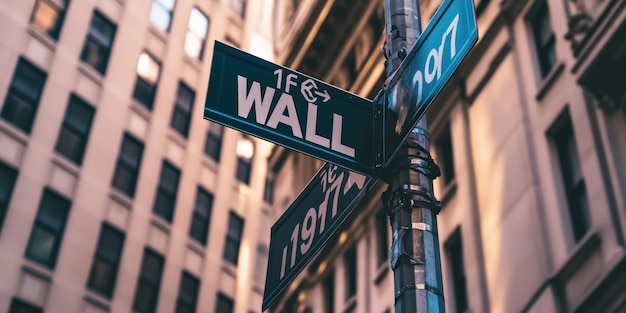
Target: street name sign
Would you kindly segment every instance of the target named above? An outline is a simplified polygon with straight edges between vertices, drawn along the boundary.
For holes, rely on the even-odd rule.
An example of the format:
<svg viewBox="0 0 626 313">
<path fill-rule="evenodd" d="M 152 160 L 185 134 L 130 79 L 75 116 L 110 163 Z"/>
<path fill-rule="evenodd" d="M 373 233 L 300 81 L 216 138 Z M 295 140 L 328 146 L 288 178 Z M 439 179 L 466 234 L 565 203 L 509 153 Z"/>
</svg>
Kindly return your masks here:
<svg viewBox="0 0 626 313">
<path fill-rule="evenodd" d="M 373 135 L 373 102 L 306 75 L 251 55 L 240 50 L 216 41 L 214 49 L 204 114 L 204 118 L 286 147 L 367 175 L 371 175 L 374 167 Z"/>
<path fill-rule="evenodd" d="M 402 142 L 411 131 L 452 75 L 472 47 L 479 40 L 474 7 L 474 0 L 444 0 L 441 5 L 396 72 L 384 90 L 386 106 L 384 112 L 385 131 L 383 149 L 384 160 L 385 166 L 392 160 Z"/>
<path fill-rule="evenodd" d="M 287 288 L 287 287 L 333 234 L 350 215 L 375 181 L 371 178 L 342 168 L 333 164 L 325 163 L 301 193 L 272 227 L 268 261 L 268 265 L 262 310 L 265 311 L 274 299 Z"/>
</svg>

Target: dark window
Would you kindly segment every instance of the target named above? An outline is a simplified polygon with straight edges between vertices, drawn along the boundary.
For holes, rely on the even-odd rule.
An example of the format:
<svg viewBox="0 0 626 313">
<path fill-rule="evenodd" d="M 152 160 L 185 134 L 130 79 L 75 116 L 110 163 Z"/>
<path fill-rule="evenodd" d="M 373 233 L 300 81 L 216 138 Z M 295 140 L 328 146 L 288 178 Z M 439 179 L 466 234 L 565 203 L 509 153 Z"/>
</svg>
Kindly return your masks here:
<svg viewBox="0 0 626 313">
<path fill-rule="evenodd" d="M 11 305 L 9 309 L 9 313 L 43 313 L 42 309 L 34 305 L 21 300 L 17 298 L 13 298 L 11 302 Z"/>
<path fill-rule="evenodd" d="M 334 313 L 334 299 L 335 294 L 334 285 L 334 271 L 331 271 L 328 275 L 324 280 L 323 285 L 324 302 L 325 312 L 328 313 Z"/>
<path fill-rule="evenodd" d="M 173 128 L 183 136 L 187 138 L 188 134 L 191 120 L 191 115 L 195 96 L 194 92 L 188 87 L 182 83 L 179 83 L 178 91 L 171 122 L 171 127 Z"/>
<path fill-rule="evenodd" d="M 71 202 L 49 189 L 45 189 L 38 210 L 25 254 L 27 258 L 49 268 L 54 268 L 60 247 L 71 203 Z"/>
<path fill-rule="evenodd" d="M 18 174 L 17 170 L 4 164 L 5 163 L 0 162 L 0 230 L 1 230 L 9 207 L 10 201 Z"/>
<path fill-rule="evenodd" d="M 207 17 L 197 8 L 193 8 L 190 15 L 187 34 L 184 49 L 187 55 L 192 58 L 202 60 L 205 46 L 205 42 L 208 31 L 209 21 Z"/>
<path fill-rule="evenodd" d="M 237 265 L 240 245 L 242 234 L 244 222 L 241 218 L 231 211 L 230 213 L 224 253 L 224 259 L 232 264 Z"/>
<path fill-rule="evenodd" d="M 81 55 L 81 60 L 90 65 L 100 73 L 103 75 L 105 74 L 116 30 L 116 26 L 103 16 L 100 12 L 94 11 L 88 33 Z"/>
<path fill-rule="evenodd" d="M 166 32 L 169 31 L 170 26 L 172 17 L 173 9 L 175 4 L 175 0 L 153 0 L 153 4 L 152 4 L 149 17 L 152 24 L 156 27 Z"/>
<path fill-rule="evenodd" d="M 108 298 L 111 298 L 114 290 L 119 265 L 125 237 L 122 232 L 107 224 L 103 223 L 98 241 L 96 250 L 89 277 L 87 286 L 88 288 L 101 294 Z"/>
<path fill-rule="evenodd" d="M 274 195 L 275 179 L 272 173 L 268 173 L 266 177 L 264 191 L 263 199 L 266 203 L 271 204 L 273 204 L 274 200 Z"/>
<path fill-rule="evenodd" d="M 150 110 L 153 108 L 154 99 L 156 92 L 157 84 L 159 79 L 161 66 L 158 61 L 144 51 L 138 59 L 137 70 L 137 78 L 133 94 L 133 98 Z"/>
<path fill-rule="evenodd" d="M 354 245 L 348 249 L 344 257 L 345 264 L 345 268 L 346 278 L 345 276 L 346 284 L 346 300 L 347 300 L 356 295 L 357 287 L 357 252 L 356 245 Z"/>
<path fill-rule="evenodd" d="M 436 141 L 436 145 L 437 153 L 439 158 L 438 163 L 441 169 L 444 185 L 447 185 L 454 180 L 455 176 L 455 171 L 454 167 L 452 142 L 451 137 L 450 129 L 450 125 L 448 124 L 443 131 L 439 136 Z"/>
<path fill-rule="evenodd" d="M 578 242 L 586 233 L 590 227 L 590 223 L 589 206 L 586 192 L 585 181 L 581 170 L 580 161 L 575 140 L 574 131 L 570 116 L 569 111 L 565 111 L 559 118 L 550 131 L 550 135 L 556 148 L 565 194 L 567 200 L 573 233 L 575 241 Z"/>
<path fill-rule="evenodd" d="M 212 158 L 215 162 L 219 162 L 220 158 L 221 149 L 222 143 L 222 138 L 224 129 L 222 125 L 215 123 L 210 123 L 204 149 L 205 154 Z"/>
<path fill-rule="evenodd" d="M 164 258 L 158 254 L 149 249 L 145 249 L 141 267 L 139 275 L 137 288 L 135 294 L 133 306 L 133 310 L 138 313 L 151 313 L 155 312 L 161 280 L 164 263 Z"/>
<path fill-rule="evenodd" d="M 198 186 L 196 200 L 191 223 L 190 232 L 190 236 L 202 244 L 206 246 L 209 226 L 210 220 L 211 211 L 213 203 L 213 195 L 208 192 L 202 188 Z"/>
<path fill-rule="evenodd" d="M 46 33 L 55 40 L 58 39 L 69 0 L 51 1 L 53 0 L 38 0 L 31 18 L 31 23 Z"/>
<path fill-rule="evenodd" d="M 180 171 L 177 169 L 167 161 L 163 161 L 158 188 L 153 210 L 156 214 L 162 217 L 168 222 L 172 222 L 174 210 L 175 206 L 180 175 Z"/>
<path fill-rule="evenodd" d="M 378 238 L 377 252 L 378 258 L 378 265 L 380 266 L 388 260 L 389 254 L 389 217 L 383 212 L 379 212 L 376 217 L 376 222 Z"/>
<path fill-rule="evenodd" d="M 236 178 L 241 182 L 246 184 L 250 184 L 251 169 L 252 165 L 252 161 L 254 154 L 254 145 L 250 139 L 245 137 L 238 141 L 236 150 L 237 154 L 237 159 Z"/>
<path fill-rule="evenodd" d="M 45 73 L 21 57 L 17 64 L 0 116 L 29 135 L 36 114 L 42 91 L 46 80 L 46 73 Z"/>
<path fill-rule="evenodd" d="M 112 183 L 112 186 L 119 190 L 130 197 L 134 197 L 137 180 L 139 173 L 143 151 L 143 144 L 128 134 L 125 134 L 120 149 Z"/>
<path fill-rule="evenodd" d="M 94 108 L 89 105 L 75 95 L 71 95 L 64 119 L 56 145 L 55 150 L 69 159 L 78 165 L 82 164 L 83 157 L 87 143 L 94 114 Z"/>
<path fill-rule="evenodd" d="M 233 312 L 234 304 L 233 300 L 228 297 L 227 296 L 220 293 L 218 295 L 216 309 L 215 313 L 231 313 Z"/>
<path fill-rule="evenodd" d="M 197 299 L 199 288 L 200 283 L 198 279 L 186 272 L 183 272 L 176 307 L 176 313 L 193 313 L 196 311 L 196 307 Z"/>
<path fill-rule="evenodd" d="M 546 77 L 556 62 L 555 37 L 554 33 L 551 27 L 550 15 L 548 10 L 547 1 L 541 1 L 536 8 L 533 11 L 529 17 L 529 22 L 531 25 L 541 74 L 541 78 Z"/>
<path fill-rule="evenodd" d="M 446 243 L 445 246 L 449 264 L 452 272 L 454 298 L 454 302 L 456 310 L 455 312 L 461 313 L 467 311 L 468 307 L 468 302 L 466 284 L 466 276 L 464 268 L 463 255 L 462 241 L 460 229 L 457 229 Z"/>
</svg>

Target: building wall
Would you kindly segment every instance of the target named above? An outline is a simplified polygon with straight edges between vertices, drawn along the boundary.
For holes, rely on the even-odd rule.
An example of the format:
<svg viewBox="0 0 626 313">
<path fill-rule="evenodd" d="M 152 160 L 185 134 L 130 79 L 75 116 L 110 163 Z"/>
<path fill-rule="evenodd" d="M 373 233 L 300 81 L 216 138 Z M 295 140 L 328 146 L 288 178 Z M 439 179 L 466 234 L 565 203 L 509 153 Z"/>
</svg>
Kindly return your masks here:
<svg viewBox="0 0 626 313">
<path fill-rule="evenodd" d="M 0 312 L 8 312 L 12 299 L 18 298 L 49 312 L 131 312 L 144 250 L 147 246 L 165 258 L 156 312 L 173 312 L 177 301 L 182 271 L 187 271 L 200 281 L 196 311 L 211 312 L 215 310 L 218 292 L 234 300 L 234 312 L 260 311 L 263 283 L 257 272 L 265 272 L 265 260 L 257 260 L 257 252 L 266 253 L 271 212 L 263 200 L 267 160 L 272 145 L 251 137 L 255 148 L 249 185 L 239 182 L 235 175 L 237 163 L 236 146 L 243 137 L 239 132 L 224 129 L 220 161 L 216 162 L 203 152 L 208 129 L 212 123 L 202 118 L 214 40 L 221 40 L 269 59 L 273 58 L 271 23 L 272 5 L 271 1 L 248 1 L 243 19 L 232 5 L 240 1 L 220 0 L 204 1 L 176 0 L 169 32 L 162 31 L 150 24 L 149 15 L 152 4 L 151 0 L 70 0 L 58 41 L 34 26 L 31 20 L 37 0 L 6 2 L 0 10 L 0 97 L 5 104 L 18 58 L 24 58 L 47 74 L 30 135 L 0 117 L 0 162 L 19 171 L 0 236 Z M 25 252 L 44 188 L 51 188 L 72 202 L 55 266 L 52 270 L 29 260 Z M 114 292 L 110 300 L 86 288 L 102 222 L 111 224 L 125 235 Z M 70 94 L 76 94 L 96 109 L 82 164 L 78 166 L 55 151 L 55 144 L 61 128 Z M 79 58 L 95 9 L 117 26 L 106 74 L 102 75 Z M 135 195 L 131 198 L 111 186 L 124 132 L 130 134 L 145 145 Z M 138 58 L 145 50 L 162 64 L 153 110 L 149 110 L 133 99 Z M 153 210 L 162 163 L 165 159 L 181 171 L 172 223 L 153 215 Z M 214 195 L 207 244 L 203 245 L 188 236 L 198 185 Z M 208 34 L 202 60 L 185 56 L 184 47 L 190 12 L 195 6 L 209 18 Z M 179 80 L 196 92 L 188 138 L 182 136 L 170 127 Z M 223 259 L 223 253 L 231 210 L 244 220 L 237 267 Z"/>
<path fill-rule="evenodd" d="M 626 13 L 624 1 L 545 1 L 554 42 L 552 66 L 542 75 L 540 51 L 533 30 L 533 18 L 541 13 L 541 1 L 476 1 L 480 40 L 427 112 L 432 156 L 443 169 L 443 176 L 434 181 L 434 191 L 442 206 L 438 222 L 446 312 L 575 312 L 598 311 L 617 312 L 625 309 L 624 292 L 619 282 L 624 266 L 626 211 L 624 200 L 626 182 L 623 172 L 626 118 L 622 74 L 626 57 L 616 39 L 621 37 Z M 324 283 L 329 275 L 334 275 L 333 312 L 393 312 L 393 277 L 387 260 L 381 267 L 376 265 L 376 247 L 381 239 L 375 226 L 378 213 L 382 210 L 379 193 L 387 187 L 381 183 L 370 191 L 369 200 L 356 209 L 352 222 L 346 223 L 271 309 L 272 312 L 327 312 L 329 297 L 324 294 Z M 304 22 L 293 21 L 293 34 L 283 37 L 297 43 L 293 50 L 280 56 L 297 69 L 308 70 L 328 81 L 345 82 L 344 87 L 363 96 L 375 95 L 381 85 L 373 82 L 385 72 L 376 66 L 359 66 L 349 69 L 349 52 L 357 47 L 354 41 L 340 43 L 332 38 L 354 38 L 362 36 L 364 20 L 371 23 L 370 14 L 341 22 L 343 5 L 330 1 L 303 1 L 298 12 L 301 16 L 312 15 Z M 568 115 L 571 121 L 574 143 L 567 152 L 579 166 L 573 175 L 585 181 L 572 192 L 563 176 L 567 169 L 558 147 L 564 144 L 562 137 L 554 137 Z M 357 295 L 352 298 L 345 298 L 345 252 L 352 244 L 357 246 Z M 462 241 L 461 279 L 454 272 L 453 241 Z M 421 0 L 424 26 L 441 2 Z M 382 63 L 377 40 L 372 40 L 368 59 Z M 443 152 L 437 144 L 447 133 L 448 128 L 452 154 Z M 329 63 L 320 52 L 319 47 L 342 52 Z M 451 159 L 455 177 L 446 183 L 443 177 L 452 173 L 443 163 Z M 572 218 L 580 214 L 584 225 L 579 236 Z M 571 202 L 585 199 L 586 207 L 578 214 Z M 310 68 L 306 62 L 317 58 L 328 67 Z M 370 2 L 353 3 L 353 10 L 365 10 Z M 467 306 L 462 309 L 462 298 L 454 292 L 466 294 Z M 352 70 L 359 72 L 356 78 L 343 74 Z M 360 77 L 370 77 L 372 83 L 362 84 Z M 381 14 L 380 9 L 366 12 Z M 328 14 L 321 17 L 317 10 Z"/>
</svg>

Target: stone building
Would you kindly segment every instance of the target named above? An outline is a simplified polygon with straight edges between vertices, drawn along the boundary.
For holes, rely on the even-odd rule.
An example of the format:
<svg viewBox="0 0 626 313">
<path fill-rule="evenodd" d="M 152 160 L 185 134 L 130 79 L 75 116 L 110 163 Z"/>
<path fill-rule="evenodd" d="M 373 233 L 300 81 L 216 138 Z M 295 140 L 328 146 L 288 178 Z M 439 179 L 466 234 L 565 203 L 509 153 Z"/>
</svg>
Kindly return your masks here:
<svg viewBox="0 0 626 313">
<path fill-rule="evenodd" d="M 5 0 L 0 9 L 0 140 L 0 312 L 260 312 L 267 248 L 270 219 L 265 217 L 270 212 L 263 195 L 270 144 L 202 119 L 213 42 L 217 39 L 272 60 L 272 1 L 216 0 Z"/>
<path fill-rule="evenodd" d="M 626 312 L 626 140 L 626 0 L 563 0 L 501 1 L 475 0 L 480 39 L 428 112 L 431 152 L 443 173 L 434 183 L 442 210 L 438 218 L 446 312 Z M 278 0 L 275 43 L 280 63 L 372 99 L 384 83 L 385 71 L 380 49 L 384 42 L 384 1 Z M 270 308 L 270 312 L 393 312 L 394 290 L 388 255 L 391 238 L 388 219 L 383 213 L 379 195 L 387 187 L 382 182 L 373 188 L 352 217 Z M 269 179 L 274 182 L 273 207 L 283 212 L 323 163 L 277 146 L 269 157 Z M 420 1 L 424 27 L 442 1 Z"/>
</svg>

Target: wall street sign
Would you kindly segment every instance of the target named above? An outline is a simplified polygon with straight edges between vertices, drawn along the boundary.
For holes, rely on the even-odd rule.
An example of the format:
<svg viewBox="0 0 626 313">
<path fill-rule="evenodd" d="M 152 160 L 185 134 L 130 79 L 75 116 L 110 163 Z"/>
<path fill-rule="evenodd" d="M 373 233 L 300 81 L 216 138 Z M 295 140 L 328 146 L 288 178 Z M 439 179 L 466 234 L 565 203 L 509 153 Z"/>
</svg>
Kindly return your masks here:
<svg viewBox="0 0 626 313">
<path fill-rule="evenodd" d="M 371 175 L 374 167 L 373 134 L 373 105 L 371 101 L 335 87 L 306 75 L 256 57 L 219 42 L 215 42 L 211 71 L 205 106 L 204 118 L 209 119 L 252 135 L 364 174 Z"/>
</svg>

